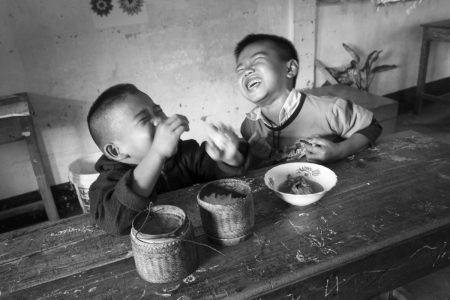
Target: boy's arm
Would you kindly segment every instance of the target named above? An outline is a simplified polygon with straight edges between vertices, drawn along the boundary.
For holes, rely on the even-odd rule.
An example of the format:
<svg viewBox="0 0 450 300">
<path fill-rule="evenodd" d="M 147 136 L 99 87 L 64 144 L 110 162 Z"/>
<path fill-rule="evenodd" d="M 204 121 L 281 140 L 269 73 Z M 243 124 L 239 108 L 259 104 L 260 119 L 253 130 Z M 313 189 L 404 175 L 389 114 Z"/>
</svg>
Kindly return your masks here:
<svg viewBox="0 0 450 300">
<path fill-rule="evenodd" d="M 91 210 L 96 223 L 104 230 L 111 234 L 116 235 L 129 234 L 133 219 L 139 212 L 147 208 L 150 202 L 156 200 L 156 195 L 154 189 L 160 174 L 163 162 L 157 155 L 153 156 L 149 156 L 134 169 L 127 165 L 119 165 L 122 167 L 100 175 L 96 182 L 90 188 L 89 195 L 91 202 Z M 125 171 L 123 171 L 127 168 L 131 168 Z"/>
<path fill-rule="evenodd" d="M 129 234 L 133 218 L 141 211 L 147 207 L 151 201 L 155 201 L 156 193 L 154 193 L 149 197 L 144 197 L 134 192 L 132 187 L 133 175 L 133 170 L 131 166 L 123 165 L 108 172 L 101 173 L 98 178 L 91 186 L 89 193 L 91 213 L 95 221 L 102 229 L 111 234 L 116 235 Z"/>
<path fill-rule="evenodd" d="M 344 158 L 360 151 L 366 148 L 370 145 L 373 145 L 382 132 L 382 128 L 375 118 L 373 118 L 371 124 L 355 133 L 348 138 L 338 143 L 334 143 L 328 140 L 321 138 L 312 138 L 307 140 L 313 145 L 306 145 L 306 154 L 308 161 L 332 161 Z"/>
<path fill-rule="evenodd" d="M 309 161 L 331 161 L 340 159 L 353 154 L 367 147 L 369 144 L 374 145 L 376 139 L 378 138 L 382 131 L 381 127 L 374 117 L 372 112 L 350 101 L 338 98 L 332 108 L 327 114 L 327 120 L 332 130 L 344 140 L 339 143 L 334 143 L 322 138 L 313 138 L 309 140 L 313 145 L 306 146 L 306 156 Z"/>
<path fill-rule="evenodd" d="M 163 166 L 166 160 L 171 157 L 177 152 L 178 143 L 182 133 L 189 130 L 189 123 L 186 117 L 179 115 L 174 115 L 162 121 L 157 127 L 152 144 L 147 154 L 143 158 L 134 170 L 133 175 L 132 187 L 135 192 L 144 197 L 148 197 L 152 191 L 160 175 Z"/>
<path fill-rule="evenodd" d="M 180 145 L 183 154 L 181 159 L 183 167 L 189 170 L 189 175 L 193 183 L 200 183 L 223 178 L 243 175 L 248 167 L 249 156 L 248 145 L 245 141 L 239 141 L 238 148 L 244 159 L 243 163 L 239 166 L 234 167 L 224 163 L 215 161 L 209 156 L 206 150 L 206 142 L 204 142 L 200 145 L 194 140 L 185 140 Z"/>
<path fill-rule="evenodd" d="M 156 151 L 152 148 L 149 152 L 133 171 L 133 178 L 131 182 L 132 189 L 138 194 L 144 197 L 148 197 L 152 192 L 157 181 L 159 177 L 166 158 L 161 155 Z"/>
<path fill-rule="evenodd" d="M 363 135 L 368 138 L 370 145 L 371 146 L 375 145 L 375 142 L 382 132 L 382 127 L 377 120 L 373 117 L 371 122 L 369 126 L 358 131 L 359 134 Z"/>
</svg>

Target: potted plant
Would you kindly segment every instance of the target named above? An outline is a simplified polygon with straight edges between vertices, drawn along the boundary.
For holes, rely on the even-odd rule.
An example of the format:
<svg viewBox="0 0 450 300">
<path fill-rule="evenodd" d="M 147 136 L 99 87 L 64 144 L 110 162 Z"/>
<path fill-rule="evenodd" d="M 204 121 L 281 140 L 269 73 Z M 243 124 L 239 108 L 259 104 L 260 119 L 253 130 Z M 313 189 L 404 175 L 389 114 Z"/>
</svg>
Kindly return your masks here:
<svg viewBox="0 0 450 300">
<path fill-rule="evenodd" d="M 386 64 L 375 66 L 375 62 L 379 59 L 382 50 L 374 50 L 368 55 L 363 64 L 361 64 L 361 58 L 355 50 L 344 42 L 342 45 L 352 58 L 349 64 L 342 67 L 328 67 L 316 59 L 316 66 L 325 73 L 326 76 L 329 83 L 341 84 L 350 85 L 348 86 L 354 85 L 361 90 L 368 91 L 373 80 L 376 74 L 397 68 L 397 65 L 393 64 L 389 65 Z"/>
</svg>

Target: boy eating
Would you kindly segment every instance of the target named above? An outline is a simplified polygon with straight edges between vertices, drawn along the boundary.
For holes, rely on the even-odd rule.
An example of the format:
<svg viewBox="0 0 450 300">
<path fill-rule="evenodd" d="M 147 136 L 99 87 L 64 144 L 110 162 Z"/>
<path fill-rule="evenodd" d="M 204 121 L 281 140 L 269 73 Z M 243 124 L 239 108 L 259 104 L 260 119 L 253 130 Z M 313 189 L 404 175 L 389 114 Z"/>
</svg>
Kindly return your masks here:
<svg viewBox="0 0 450 300">
<path fill-rule="evenodd" d="M 189 123 L 186 117 L 181 115 L 166 116 L 160 106 L 154 103 L 150 97 L 131 84 L 120 84 L 111 87 L 102 93 L 91 106 L 87 119 L 89 130 L 93 139 L 104 155 L 96 163 L 96 169 L 100 174 L 97 180 L 91 185 L 89 193 L 91 213 L 96 223 L 107 232 L 113 234 L 129 234 L 134 215 L 148 207 L 149 203 L 154 201 L 158 194 L 184 187 L 197 183 L 242 174 L 247 160 L 248 144 L 240 142 L 232 130 L 225 126 L 210 128 L 211 137 L 200 146 L 193 140 L 180 141 L 180 136 L 189 129 Z"/>
<path fill-rule="evenodd" d="M 250 34 L 240 41 L 235 48 L 236 70 L 240 90 L 244 97 L 257 106 L 248 114 L 241 125 L 241 134 L 250 144 L 252 154 L 258 158 L 259 167 L 276 162 L 299 158 L 305 155 L 308 161 L 324 162 L 338 160 L 361 150 L 374 143 L 383 130 L 370 111 L 349 101 L 336 97 L 320 97 L 309 95 L 294 89 L 299 67 L 297 52 L 291 42 L 282 37 L 266 34 Z"/>
</svg>

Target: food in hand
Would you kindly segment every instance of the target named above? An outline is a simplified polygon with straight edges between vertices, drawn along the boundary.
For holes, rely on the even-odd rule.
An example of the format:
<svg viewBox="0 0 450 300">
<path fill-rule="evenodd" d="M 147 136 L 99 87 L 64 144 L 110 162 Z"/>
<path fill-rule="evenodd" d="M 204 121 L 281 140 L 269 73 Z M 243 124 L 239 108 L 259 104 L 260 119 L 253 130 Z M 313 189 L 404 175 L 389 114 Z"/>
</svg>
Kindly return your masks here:
<svg viewBox="0 0 450 300">
<path fill-rule="evenodd" d="M 226 128 L 222 127 L 214 126 L 216 125 L 209 124 L 207 127 L 207 133 L 212 142 L 220 149 L 223 149 L 227 144 L 230 139 Z"/>
</svg>

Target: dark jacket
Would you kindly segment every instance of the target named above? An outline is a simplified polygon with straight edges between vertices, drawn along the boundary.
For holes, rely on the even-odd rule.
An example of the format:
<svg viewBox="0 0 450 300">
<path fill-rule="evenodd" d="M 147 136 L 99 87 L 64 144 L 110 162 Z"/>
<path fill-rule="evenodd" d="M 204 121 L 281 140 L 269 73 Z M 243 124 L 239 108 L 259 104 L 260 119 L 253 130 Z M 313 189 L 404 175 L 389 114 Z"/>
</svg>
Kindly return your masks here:
<svg viewBox="0 0 450 300">
<path fill-rule="evenodd" d="M 133 218 L 141 211 L 147 208 L 150 202 L 155 202 L 157 195 L 163 193 L 192 185 L 198 183 L 209 181 L 226 177 L 242 175 L 248 162 L 248 143 L 239 144 L 239 150 L 247 160 L 242 167 L 232 167 L 226 164 L 212 160 L 205 150 L 205 142 L 200 147 L 195 140 L 179 141 L 177 153 L 166 161 L 152 193 L 149 197 L 143 197 L 135 193 L 131 188 L 133 172 L 136 165 L 130 165 L 111 160 L 104 155 L 97 161 L 95 168 L 100 174 L 96 181 L 91 185 L 89 193 L 90 203 L 90 213 L 96 223 L 105 231 L 112 234 L 129 234 Z"/>
</svg>

